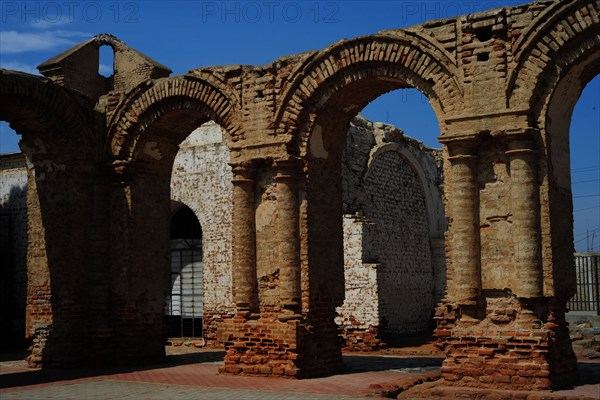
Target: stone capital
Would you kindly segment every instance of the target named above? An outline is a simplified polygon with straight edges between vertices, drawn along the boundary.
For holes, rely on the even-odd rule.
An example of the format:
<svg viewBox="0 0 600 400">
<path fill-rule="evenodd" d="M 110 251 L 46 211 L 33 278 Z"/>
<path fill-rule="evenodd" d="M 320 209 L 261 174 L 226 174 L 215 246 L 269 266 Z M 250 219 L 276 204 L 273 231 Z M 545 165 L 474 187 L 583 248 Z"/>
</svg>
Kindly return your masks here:
<svg viewBox="0 0 600 400">
<path fill-rule="evenodd" d="M 464 162 L 468 160 L 475 160 L 480 142 L 481 135 L 476 133 L 474 134 L 465 134 L 446 136 L 442 136 L 438 138 L 438 141 L 447 147 L 449 154 L 449 160 L 452 162 Z"/>
<path fill-rule="evenodd" d="M 292 180 L 296 180 L 301 179 L 304 175 L 304 161 L 300 158 L 287 158 L 289 159 L 276 160 L 274 163 L 274 167 L 277 173 L 277 175 L 273 178 L 277 181 Z"/>
<path fill-rule="evenodd" d="M 232 167 L 233 177 L 232 182 L 235 184 L 241 184 L 254 182 L 256 178 L 257 166 L 255 160 L 251 160 L 238 163 L 232 163 L 228 164 Z"/>
</svg>

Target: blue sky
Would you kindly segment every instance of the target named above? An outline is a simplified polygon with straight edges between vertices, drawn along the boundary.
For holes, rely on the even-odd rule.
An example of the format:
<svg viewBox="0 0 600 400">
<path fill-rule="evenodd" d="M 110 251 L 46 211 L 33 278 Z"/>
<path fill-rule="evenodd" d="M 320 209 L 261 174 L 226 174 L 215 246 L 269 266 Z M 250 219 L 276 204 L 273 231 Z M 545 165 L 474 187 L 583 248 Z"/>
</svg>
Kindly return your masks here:
<svg viewBox="0 0 600 400">
<path fill-rule="evenodd" d="M 112 33 L 128 45 L 169 67 L 178 75 L 200 66 L 236 64 L 266 64 L 281 56 L 323 48 L 341 39 L 374 33 L 381 30 L 405 27 L 433 19 L 445 18 L 498 7 L 522 4 L 526 1 L 487 0 L 455 1 L 223 1 L 0 1 L 0 67 L 36 73 L 35 65 L 98 33 Z M 600 78 L 596 77 L 586 88 L 575 110 L 571 134 L 576 250 L 587 250 L 590 239 L 586 232 L 596 232 L 593 249 L 600 250 L 600 124 Z M 415 90 L 404 90 L 390 93 L 377 99 L 363 110 L 362 114 L 371 120 L 391 123 L 405 130 L 410 135 L 436 148 L 439 131 L 436 119 L 425 98 Z M 5 122 L 0 122 L 0 153 L 18 151 L 18 138 Z M 102 60 L 101 72 L 110 72 L 110 59 Z"/>
</svg>

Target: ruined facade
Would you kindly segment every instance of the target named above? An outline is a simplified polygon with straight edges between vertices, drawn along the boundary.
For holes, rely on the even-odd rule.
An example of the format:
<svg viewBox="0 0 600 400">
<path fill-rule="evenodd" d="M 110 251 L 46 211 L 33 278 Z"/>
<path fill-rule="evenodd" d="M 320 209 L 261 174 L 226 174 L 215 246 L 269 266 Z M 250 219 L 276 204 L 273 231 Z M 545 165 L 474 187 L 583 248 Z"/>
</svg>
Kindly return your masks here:
<svg viewBox="0 0 600 400">
<path fill-rule="evenodd" d="M 405 136 L 402 131 L 389 125 L 371 123 L 358 116 L 351 122 L 342 159 L 344 222 L 344 263 L 346 292 L 344 304 L 338 308 L 337 323 L 346 348 L 361 351 L 374 350 L 408 335 L 431 332 L 434 306 L 442 298 L 445 288 L 445 271 L 443 249 L 443 235 L 445 228 L 441 191 L 441 153 Z M 180 145 L 173 165 L 171 179 L 171 222 L 183 207 L 188 207 L 195 214 L 186 218 L 198 219 L 201 229 L 201 241 L 182 231 L 175 239 L 171 227 L 171 294 L 168 298 L 166 308 L 168 336 L 172 333 L 176 337 L 202 337 L 206 346 L 220 346 L 218 331 L 220 322 L 235 315 L 232 293 L 232 242 L 232 174 L 227 146 L 221 129 L 216 123 L 208 122 L 191 133 Z M 16 278 L 3 280 L 10 292 L 15 292 L 17 302 L 4 302 L 7 316 L 14 314 L 11 322 L 18 325 L 24 321 L 27 229 L 25 192 L 27 181 L 27 170 L 24 155 L 13 154 L 0 157 L 0 212 L 13 220 L 10 226 L 10 252 L 2 252 L 10 258 L 11 274 Z M 263 296 L 278 285 L 277 271 L 258 276 Z"/>
<path fill-rule="evenodd" d="M 29 226 L 27 332 L 33 341 L 30 363 L 40 365 L 139 363 L 164 355 L 160 326 L 168 280 L 166 222 L 170 211 L 169 180 L 178 145 L 198 126 L 210 119 L 224 128 L 233 171 L 232 292 L 237 315 L 223 322 L 222 335 L 228 350 L 222 372 L 306 377 L 336 372 L 343 367 L 334 316 L 344 300 L 341 155 L 350 120 L 370 101 L 391 90 L 414 86 L 428 97 L 441 126 L 444 161 L 444 188 L 449 228 L 445 244 L 448 292 L 436 314 L 438 340 L 447 357 L 441 370 L 446 383 L 483 387 L 544 388 L 566 385 L 576 379 L 576 365 L 564 317 L 566 301 L 574 292 L 568 121 L 582 89 L 600 70 L 600 3 L 595 0 L 545 0 L 337 42 L 324 49 L 279 59 L 266 66 L 203 67 L 172 78 L 168 69 L 106 34 L 93 38 L 39 66 L 45 79 L 8 70 L 0 73 L 0 116 L 22 135 L 22 147 L 32 165 L 27 192 Z M 97 76 L 98 46 L 107 44 L 115 50 L 115 76 L 109 79 Z M 280 268 L 277 290 L 261 296 L 258 275 L 267 266 Z"/>
<path fill-rule="evenodd" d="M 344 215 L 343 224 L 345 287 L 345 303 L 339 308 L 336 320 L 347 348 L 358 350 L 374 350 L 394 338 L 430 331 L 434 306 L 442 298 L 445 288 L 445 270 L 443 252 L 443 236 L 445 225 L 440 185 L 440 154 L 407 137 L 398 129 L 384 124 L 373 124 L 361 118 L 355 118 L 350 125 L 342 158 L 342 179 Z M 204 338 L 207 345 L 220 345 L 218 334 L 219 323 L 235 314 L 231 289 L 232 172 L 228 163 L 229 155 L 222 131 L 217 124 L 210 122 L 196 130 L 182 142 L 174 162 L 171 181 L 171 199 L 188 206 L 195 212 L 202 227 L 204 314 Z M 279 269 L 266 264 L 258 271 L 259 295 L 263 298 L 275 297 L 279 282 Z M 268 221 L 271 215 L 265 212 L 262 221 Z M 276 191 L 276 187 L 262 190 Z M 383 168 L 382 163 L 392 163 Z"/>
</svg>

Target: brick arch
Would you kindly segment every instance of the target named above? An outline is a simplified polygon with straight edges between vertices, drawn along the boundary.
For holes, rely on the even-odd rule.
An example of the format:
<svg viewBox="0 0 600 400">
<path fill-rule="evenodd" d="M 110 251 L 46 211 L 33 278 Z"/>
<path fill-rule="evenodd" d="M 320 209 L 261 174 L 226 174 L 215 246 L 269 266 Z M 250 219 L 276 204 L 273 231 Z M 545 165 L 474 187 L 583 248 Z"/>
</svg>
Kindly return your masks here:
<svg viewBox="0 0 600 400">
<path fill-rule="evenodd" d="M 195 207 L 193 207 L 189 204 L 187 200 L 181 200 L 183 199 L 175 200 L 171 197 L 171 210 L 169 218 L 172 220 L 176 213 L 185 207 L 189 208 L 191 210 L 198 221 L 201 227 L 206 223 L 206 217 L 202 215 L 201 211 Z"/>
<path fill-rule="evenodd" d="M 109 129 L 108 152 L 114 159 L 129 160 L 135 158 L 145 133 L 154 123 L 169 114 L 178 113 L 186 116 L 188 124 L 193 121 L 196 127 L 209 120 L 213 120 L 223 128 L 227 143 L 231 147 L 232 143 L 240 139 L 242 132 L 241 124 L 237 113 L 237 100 L 228 90 L 215 81 L 211 82 L 196 76 L 185 75 L 144 82 L 133 89 L 121 103 L 108 123 Z M 183 137 L 174 138 L 180 143 L 192 130 L 188 130 Z"/>
<path fill-rule="evenodd" d="M 600 2 L 589 0 L 572 0 L 554 3 L 545 13 L 540 15 L 515 44 L 515 67 L 510 76 L 506 87 L 509 108 L 517 110 L 527 110 L 528 125 L 539 132 L 541 148 L 537 159 L 540 181 L 541 242 L 545 249 L 542 254 L 543 275 L 552 275 L 554 280 L 544 280 L 544 291 L 562 302 L 571 297 L 576 289 L 575 276 L 569 267 L 573 261 L 573 211 L 569 146 L 571 117 L 574 108 L 586 84 L 600 72 Z"/>
<path fill-rule="evenodd" d="M 509 108 L 523 108 L 533 110 L 530 117 L 532 121 L 536 121 L 540 114 L 544 102 L 544 97 L 548 97 L 564 73 L 594 51 L 600 51 L 600 3 L 594 0 L 570 0 L 572 1 L 557 2 L 540 14 L 537 18 L 519 38 L 514 44 L 515 66 L 508 78 L 506 89 Z"/>
<path fill-rule="evenodd" d="M 0 70 L 0 120 L 6 120 L 18 133 L 23 135 L 25 141 L 32 142 L 39 138 L 46 140 L 50 139 L 52 133 L 60 133 L 60 135 L 53 135 L 52 140 L 58 140 L 61 146 L 70 146 L 55 150 L 65 154 L 69 153 L 69 148 L 78 149 L 76 153 L 83 154 L 85 149 L 91 150 L 90 139 L 94 135 L 90 128 L 91 122 L 91 114 L 84 111 L 84 99 L 76 97 L 62 87 L 44 78 L 16 71 Z"/>
<path fill-rule="evenodd" d="M 283 99 L 275 118 L 276 134 L 290 134 L 293 142 L 299 143 L 300 153 L 304 152 L 311 127 L 317 112 L 336 96 L 345 98 L 346 112 L 354 114 L 376 97 L 395 89 L 413 87 L 418 89 L 428 97 L 440 123 L 444 121 L 443 116 L 462 108 L 463 91 L 457 80 L 459 73 L 455 59 L 432 38 L 419 32 L 403 31 L 392 31 L 378 35 L 362 37 L 337 43 L 310 57 L 291 77 L 282 96 Z M 349 104 L 352 99 L 355 103 Z"/>
</svg>

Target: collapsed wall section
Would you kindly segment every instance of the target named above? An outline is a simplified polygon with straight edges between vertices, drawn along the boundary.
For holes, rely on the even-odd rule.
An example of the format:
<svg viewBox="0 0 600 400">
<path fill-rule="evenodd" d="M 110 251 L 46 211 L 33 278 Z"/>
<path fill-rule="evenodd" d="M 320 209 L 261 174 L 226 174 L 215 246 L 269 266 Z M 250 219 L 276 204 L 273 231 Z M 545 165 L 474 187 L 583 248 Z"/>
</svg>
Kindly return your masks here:
<svg viewBox="0 0 600 400">
<path fill-rule="evenodd" d="M 346 296 L 344 304 L 338 308 L 338 322 L 346 349 L 370 351 L 390 344 L 395 346 L 402 336 L 431 333 L 434 306 L 444 292 L 444 258 L 438 256 L 438 242 L 443 240 L 444 215 L 440 189 L 441 170 L 438 166 L 439 151 L 429 149 L 420 143 L 405 136 L 401 130 L 385 124 L 371 123 L 359 117 L 353 121 L 346 140 L 342 169 L 344 210 L 344 256 Z"/>
</svg>

